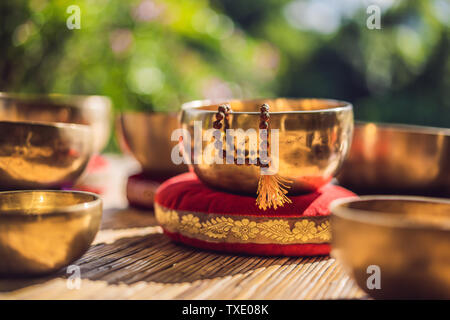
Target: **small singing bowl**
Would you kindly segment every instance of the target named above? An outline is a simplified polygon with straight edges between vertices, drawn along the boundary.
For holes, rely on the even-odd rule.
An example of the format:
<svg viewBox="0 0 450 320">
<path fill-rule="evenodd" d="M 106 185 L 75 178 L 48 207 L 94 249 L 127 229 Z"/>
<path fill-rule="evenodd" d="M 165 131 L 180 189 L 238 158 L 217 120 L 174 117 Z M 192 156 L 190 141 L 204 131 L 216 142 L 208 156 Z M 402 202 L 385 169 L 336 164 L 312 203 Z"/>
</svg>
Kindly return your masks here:
<svg viewBox="0 0 450 320">
<path fill-rule="evenodd" d="M 4 276 L 27 276 L 48 274 L 56 271 L 70 264 L 79 258 L 87 251 L 99 228 L 102 214 L 102 201 L 99 196 L 92 193 L 75 191 L 9 191 L 0 193 L 0 274 Z"/>
<path fill-rule="evenodd" d="M 94 96 L 51 94 L 46 95 L 42 94 L 24 94 L 4 93 L 0 92 L 0 120 L 11 121 L 27 121 L 50 122 L 69 123 L 89 125 L 92 129 L 93 150 L 98 153 L 105 147 L 109 139 L 111 127 L 111 114 L 112 104 L 110 98 L 103 96 Z"/>
<path fill-rule="evenodd" d="M 89 126 L 63 123 L 47 123 L 8 121 L 0 121 L 0 189 L 4 190 L 19 189 L 39 189 L 67 187 L 73 185 L 83 174 L 92 154 L 92 132 Z"/>
<path fill-rule="evenodd" d="M 332 253 L 351 273 L 360 287 L 372 297 L 380 299 L 402 299 L 406 298 L 423 299 L 450 299 L 450 200 L 435 198 L 408 196 L 363 196 L 359 198 L 351 198 L 336 200 L 330 206 L 332 213 Z"/>
<path fill-rule="evenodd" d="M 194 132 L 195 123 L 201 123 L 200 131 L 203 138 L 207 137 L 207 131 L 213 128 L 213 124 L 219 105 L 227 102 L 232 110 L 228 119 L 230 129 L 241 129 L 245 131 L 249 129 L 259 130 L 260 116 L 260 106 L 265 103 L 270 106 L 269 133 L 274 129 L 278 129 L 279 136 L 278 143 L 278 175 L 289 181 L 289 193 L 294 194 L 310 192 L 329 182 L 339 170 L 350 147 L 353 129 L 353 112 L 351 103 L 341 101 L 322 99 L 294 99 L 279 98 L 275 99 L 245 100 L 234 100 L 213 103 L 209 101 L 193 101 L 182 106 L 182 127 L 190 132 L 191 140 L 191 166 L 201 180 L 208 185 L 231 192 L 250 194 L 256 194 L 260 172 L 260 167 L 253 165 L 240 165 L 194 160 L 195 137 Z M 248 156 L 250 149 L 250 138 L 245 144 L 244 151 Z M 212 140 L 203 142 L 201 148 L 203 154 Z M 235 141 L 234 150 L 236 156 L 238 148 Z"/>
<path fill-rule="evenodd" d="M 169 177 L 187 171 L 187 166 L 183 164 L 177 165 L 172 161 L 171 154 L 178 141 L 171 141 L 172 132 L 179 127 L 178 113 L 174 112 L 168 113 L 157 112 L 153 113 L 139 112 L 127 112 L 119 115 L 116 122 L 116 130 L 118 137 L 119 144 L 123 152 L 130 153 L 135 157 L 140 164 L 144 173 L 152 177 Z"/>
<path fill-rule="evenodd" d="M 450 129 L 394 124 L 382 124 L 357 122 L 355 126 L 353 141 L 349 154 L 337 178 L 340 184 L 360 194 L 399 194 L 436 195 L 446 197 L 450 194 Z"/>
</svg>

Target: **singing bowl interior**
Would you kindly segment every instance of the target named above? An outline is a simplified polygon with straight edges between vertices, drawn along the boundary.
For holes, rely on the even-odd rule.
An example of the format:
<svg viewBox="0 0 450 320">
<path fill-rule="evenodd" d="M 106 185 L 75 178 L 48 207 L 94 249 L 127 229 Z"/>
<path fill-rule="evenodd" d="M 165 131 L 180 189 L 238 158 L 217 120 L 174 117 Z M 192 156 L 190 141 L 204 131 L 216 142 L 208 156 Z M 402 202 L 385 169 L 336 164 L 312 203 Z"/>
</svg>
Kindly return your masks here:
<svg viewBox="0 0 450 320">
<path fill-rule="evenodd" d="M 404 125 L 365 123 L 357 122 L 355 126 L 353 141 L 349 155 L 338 176 L 339 183 L 344 186 L 358 193 L 383 193 L 428 195 L 433 194 L 443 196 L 450 196 L 450 129 Z"/>
<path fill-rule="evenodd" d="M 117 121 L 117 131 L 119 144 L 123 152 L 131 152 L 140 164 L 144 172 L 150 176 L 155 177 L 161 177 L 170 176 L 187 171 L 187 166 L 183 164 L 177 165 L 173 162 L 171 156 L 172 150 L 178 143 L 178 141 L 171 141 L 172 132 L 179 127 L 178 113 L 156 113 L 134 112 L 128 112 L 120 114 Z"/>
<path fill-rule="evenodd" d="M 205 137 L 207 130 L 212 129 L 218 106 L 223 103 L 229 103 L 233 111 L 230 115 L 230 129 L 258 130 L 260 119 L 260 106 L 266 102 L 270 107 L 270 129 L 279 129 L 279 168 L 278 173 L 281 177 L 290 180 L 290 194 L 294 194 L 313 191 L 330 181 L 338 171 L 346 155 L 351 143 L 353 124 L 353 113 L 351 104 L 343 101 L 320 99 L 291 99 L 279 98 L 277 99 L 245 100 L 234 100 L 217 103 L 212 103 L 208 101 L 195 101 L 183 105 L 182 118 L 182 126 L 190 132 L 191 138 L 191 160 L 193 169 L 201 180 L 211 186 L 233 192 L 255 194 L 260 174 L 260 168 L 254 165 L 243 165 L 207 163 L 203 161 L 197 164 L 193 162 L 194 134 L 194 121 L 201 121 L 202 136 Z M 211 140 L 203 143 L 202 147 L 203 153 Z M 245 148 L 247 153 L 249 145 L 246 141 Z M 234 150 L 238 150 L 235 143 Z"/>
<path fill-rule="evenodd" d="M 334 201 L 331 205 L 332 217 L 332 254 L 349 269 L 361 288 L 373 297 L 385 299 L 408 298 L 450 298 L 450 201 L 443 199 L 406 196 L 364 196 L 360 198 L 354 198 Z M 367 283 L 369 277 L 374 273 L 368 266 L 378 266 L 380 271 L 380 289 L 369 289 Z M 376 284 L 371 278 L 369 284 Z"/>
<path fill-rule="evenodd" d="M 16 122 L 0 121 L 0 189 L 35 189 L 56 188 L 70 186 L 76 182 L 84 172 L 92 154 L 92 132 L 89 126 L 72 124 L 56 123 L 52 124 L 31 122 Z"/>
<path fill-rule="evenodd" d="M 108 97 L 100 96 L 62 95 L 58 94 L 40 95 L 0 93 L 0 120 L 15 121 L 28 121 L 53 122 L 83 124 L 91 126 L 93 133 L 93 147 L 95 152 L 100 152 L 106 145 L 109 139 L 111 127 L 111 112 L 112 105 L 111 101 Z"/>
<path fill-rule="evenodd" d="M 13 191 L 11 192 L 0 192 L 0 275 L 6 276 L 17 275 L 36 275 L 45 274 L 56 271 L 80 258 L 87 250 L 92 242 L 99 228 L 102 212 L 102 202 L 98 195 L 86 192 L 66 191 Z"/>
</svg>

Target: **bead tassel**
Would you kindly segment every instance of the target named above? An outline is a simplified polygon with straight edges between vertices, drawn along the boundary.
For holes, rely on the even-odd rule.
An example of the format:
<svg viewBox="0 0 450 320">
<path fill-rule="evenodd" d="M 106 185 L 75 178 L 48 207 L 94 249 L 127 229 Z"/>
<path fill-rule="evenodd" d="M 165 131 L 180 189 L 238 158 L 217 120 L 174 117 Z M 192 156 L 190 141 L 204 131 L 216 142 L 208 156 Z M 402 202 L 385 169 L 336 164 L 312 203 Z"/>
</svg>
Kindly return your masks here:
<svg viewBox="0 0 450 320">
<path fill-rule="evenodd" d="M 276 174 L 274 175 L 261 175 L 259 179 L 257 192 L 257 196 L 256 203 L 260 209 L 265 210 L 272 207 L 276 210 L 278 207 L 282 207 L 286 203 L 293 203 L 286 195 L 290 187 L 286 184 L 291 182 L 283 178 Z"/>
<path fill-rule="evenodd" d="M 282 207 L 286 203 L 293 203 L 287 196 L 288 190 L 290 188 L 287 184 L 292 182 L 284 178 L 283 178 L 277 174 L 271 175 L 260 175 L 258 183 L 256 204 L 258 205 L 259 209 L 265 210 L 272 207 L 276 210 L 278 207 Z M 268 112 L 270 107 L 264 103 L 261 107 L 261 118 L 260 129 L 268 129 L 270 116 Z M 267 140 L 267 150 L 269 145 Z"/>
</svg>

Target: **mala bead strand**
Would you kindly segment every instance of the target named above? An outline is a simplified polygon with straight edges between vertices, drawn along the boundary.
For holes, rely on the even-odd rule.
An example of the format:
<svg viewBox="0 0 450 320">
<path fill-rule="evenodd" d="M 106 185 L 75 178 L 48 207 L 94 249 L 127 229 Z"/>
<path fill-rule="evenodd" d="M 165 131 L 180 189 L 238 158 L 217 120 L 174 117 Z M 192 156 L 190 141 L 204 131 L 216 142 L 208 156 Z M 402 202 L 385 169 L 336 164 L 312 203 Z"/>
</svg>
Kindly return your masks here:
<svg viewBox="0 0 450 320">
<path fill-rule="evenodd" d="M 225 145 L 225 149 L 223 153 L 223 159 L 226 160 L 227 160 L 226 149 L 227 145 L 227 143 L 231 150 L 233 147 L 233 139 L 230 140 L 232 141 L 228 141 L 226 133 L 226 130 L 230 128 L 229 120 L 230 118 L 231 107 L 228 105 L 224 105 L 224 129 Z M 237 162 L 235 157 L 233 154 L 232 163 L 236 164 Z"/>
<path fill-rule="evenodd" d="M 225 126 L 225 130 L 230 128 L 229 121 L 230 114 L 231 110 L 231 107 L 229 105 L 225 105 L 224 120 Z"/>
<path fill-rule="evenodd" d="M 226 107 L 222 105 L 218 107 L 218 111 L 215 115 L 215 119 L 216 119 L 213 123 L 213 128 L 217 130 L 219 130 L 222 128 L 222 124 L 221 121 L 225 119 L 225 115 Z M 222 149 L 223 152 L 223 144 L 221 140 L 217 140 L 214 135 L 215 142 L 214 143 L 215 148 L 218 150 Z"/>
<path fill-rule="evenodd" d="M 218 107 L 218 111 L 215 115 L 215 119 L 216 119 L 213 123 L 213 128 L 217 130 L 220 130 L 223 126 L 224 128 L 224 137 L 226 137 L 226 131 L 229 127 L 229 114 L 231 111 L 231 107 L 228 105 L 221 105 Z M 218 149 L 222 149 L 222 153 L 223 159 L 226 159 L 226 149 L 223 149 L 223 145 L 222 141 L 216 140 L 215 143 L 215 147 Z M 223 120 L 223 125 L 222 123 Z"/>
<path fill-rule="evenodd" d="M 260 175 L 258 184 L 256 204 L 258 205 L 259 209 L 265 210 L 272 207 L 276 210 L 278 206 L 282 206 L 286 203 L 291 203 L 292 201 L 286 196 L 290 181 L 287 180 L 275 174 L 273 175 Z M 260 108 L 260 119 L 259 128 L 262 129 L 267 130 L 267 134 L 261 138 L 260 150 L 265 151 L 268 157 L 269 143 L 269 131 L 268 133 L 270 119 L 269 108 L 268 104 L 263 104 Z M 270 167 L 270 163 L 262 164 L 260 157 L 257 157 L 257 165 L 262 168 L 266 168 Z"/>
<path fill-rule="evenodd" d="M 276 174 L 272 175 L 265 175 L 261 174 L 259 179 L 257 193 L 256 203 L 260 209 L 265 210 L 268 208 L 272 208 L 277 209 L 277 207 L 282 206 L 286 203 L 291 203 L 291 200 L 287 196 L 287 190 L 291 182 L 281 177 Z M 263 137 L 259 136 L 261 141 L 259 147 L 259 151 L 265 151 L 268 157 L 269 143 L 269 131 L 268 133 L 270 119 L 269 108 L 268 104 L 263 104 L 260 108 L 260 115 L 259 130 L 267 130 L 266 135 Z M 234 143 L 234 141 L 226 141 L 226 130 L 230 128 L 229 122 L 231 109 L 229 105 L 219 105 L 218 111 L 215 115 L 215 120 L 213 123 L 213 128 L 217 130 L 224 128 L 224 133 L 225 143 Z M 243 164 L 247 165 L 251 165 L 248 150 L 238 150 L 232 160 L 235 165 L 243 165 L 238 163 L 238 155 L 240 158 L 243 154 L 245 160 Z M 223 158 L 226 161 L 226 147 L 224 150 L 222 141 L 215 138 L 215 146 L 218 150 L 222 150 Z M 263 164 L 260 157 L 256 157 L 256 166 L 263 168 L 271 167 L 269 163 Z"/>
<path fill-rule="evenodd" d="M 228 121 L 228 117 L 229 117 L 228 113 L 232 110 L 231 109 L 228 105 L 221 105 L 218 107 L 218 111 L 215 115 L 216 122 L 215 120 L 213 123 L 213 128 L 219 130 L 222 128 L 222 124 L 221 121 L 224 120 L 225 126 L 225 127 L 229 126 Z"/>
<path fill-rule="evenodd" d="M 222 120 L 224 116 L 223 113 L 219 112 L 217 114 L 216 112 L 215 118 L 216 116 L 216 121 L 213 122 L 213 128 L 219 130 L 223 127 L 222 126 L 221 120 Z"/>
<path fill-rule="evenodd" d="M 226 149 L 227 143 L 231 150 L 232 149 L 233 149 L 234 138 L 229 141 L 228 141 L 226 133 L 226 130 L 230 128 L 230 124 L 229 124 L 231 108 L 229 105 L 224 105 L 224 129 L 225 145 L 225 149 L 223 152 L 223 159 L 226 160 L 227 160 L 227 158 Z M 237 164 L 237 160 L 235 156 L 233 154 L 233 158 L 231 159 L 232 163 Z"/>
<path fill-rule="evenodd" d="M 265 151 L 267 155 L 268 149 L 269 149 L 268 134 L 269 121 L 270 117 L 269 112 L 270 107 L 266 104 L 263 104 L 260 108 L 261 113 L 260 114 L 260 119 L 259 128 L 264 130 L 268 130 L 266 136 L 261 139 L 260 146 L 260 150 Z M 269 164 L 262 164 L 260 158 L 258 158 L 258 166 L 263 167 L 269 167 Z"/>
</svg>

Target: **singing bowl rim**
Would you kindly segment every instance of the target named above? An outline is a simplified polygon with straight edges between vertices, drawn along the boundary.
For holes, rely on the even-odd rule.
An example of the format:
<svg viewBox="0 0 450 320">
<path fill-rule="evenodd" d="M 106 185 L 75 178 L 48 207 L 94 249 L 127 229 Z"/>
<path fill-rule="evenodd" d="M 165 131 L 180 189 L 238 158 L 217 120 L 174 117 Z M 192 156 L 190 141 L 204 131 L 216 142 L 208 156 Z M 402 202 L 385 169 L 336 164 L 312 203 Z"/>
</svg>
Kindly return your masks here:
<svg viewBox="0 0 450 320">
<path fill-rule="evenodd" d="M 66 216 L 71 215 L 88 214 L 89 210 L 101 205 L 103 201 L 100 195 L 91 192 L 72 190 L 53 190 L 49 189 L 37 190 L 30 189 L 28 190 L 23 190 L 1 191 L 0 194 L 0 198 L 9 194 L 20 196 L 28 193 L 60 194 L 66 193 L 67 194 L 71 194 L 94 197 L 92 200 L 88 200 L 75 204 L 70 204 L 46 209 L 48 210 L 42 210 L 38 213 L 34 212 L 24 213 L 22 209 L 0 209 L 0 219 L 11 216 L 24 218 L 41 216 L 43 219 L 62 215 Z"/>
<path fill-rule="evenodd" d="M 92 133 L 92 129 L 91 129 L 90 125 L 71 123 L 56 122 L 36 121 L 32 120 L 28 121 L 24 120 L 17 121 L 11 120 L 0 120 L 0 125 L 5 124 L 13 124 L 19 126 L 45 127 L 50 128 L 63 129 L 61 130 L 68 129 L 81 130 L 87 131 Z"/>
<path fill-rule="evenodd" d="M 450 136 L 450 128 L 441 127 L 427 126 L 408 124 L 399 123 L 379 122 L 365 121 L 359 120 L 355 120 L 354 125 L 355 123 L 355 128 L 361 128 L 368 125 L 374 125 L 377 129 L 390 130 L 401 133 L 425 134 L 432 135 L 441 135 Z"/>
<path fill-rule="evenodd" d="M 352 222 L 362 223 L 368 225 L 378 226 L 392 228 L 398 228 L 411 230 L 415 230 L 419 229 L 424 230 L 450 231 L 450 222 L 439 225 L 435 223 L 430 223 L 414 221 L 406 221 L 400 217 L 404 215 L 373 210 L 355 209 L 347 206 L 356 202 L 379 201 L 412 201 L 430 203 L 444 204 L 450 206 L 450 199 L 432 197 L 397 195 L 366 195 L 364 196 L 358 196 L 339 199 L 332 201 L 329 207 L 333 215 L 338 218 Z"/>
<path fill-rule="evenodd" d="M 119 120 L 127 116 L 131 116 L 156 117 L 175 116 L 179 117 L 179 111 L 170 111 L 166 112 L 162 111 L 143 111 L 129 110 L 125 110 L 127 111 L 122 111 L 117 114 L 116 116 L 116 120 L 119 119 Z"/>
<path fill-rule="evenodd" d="M 325 113 L 323 112 L 331 113 L 348 110 L 353 110 L 353 106 L 352 103 L 342 100 L 323 98 L 299 98 L 279 97 L 274 98 L 243 99 L 217 99 L 195 100 L 183 103 L 181 107 L 181 112 L 195 112 L 209 114 L 213 114 L 217 113 L 217 110 L 211 110 L 201 109 L 219 104 L 231 103 L 235 102 L 261 104 L 265 103 L 269 100 L 283 100 L 295 101 L 318 100 L 328 102 L 331 104 L 338 104 L 338 106 L 330 107 L 321 109 L 307 110 L 299 110 L 277 111 L 268 111 L 272 114 L 304 114 Z M 260 111 L 232 111 L 232 113 L 236 115 L 241 114 L 260 115 Z"/>
</svg>

